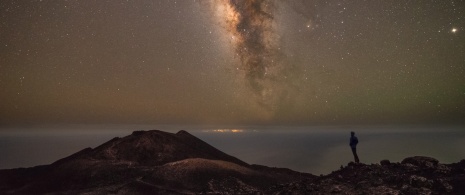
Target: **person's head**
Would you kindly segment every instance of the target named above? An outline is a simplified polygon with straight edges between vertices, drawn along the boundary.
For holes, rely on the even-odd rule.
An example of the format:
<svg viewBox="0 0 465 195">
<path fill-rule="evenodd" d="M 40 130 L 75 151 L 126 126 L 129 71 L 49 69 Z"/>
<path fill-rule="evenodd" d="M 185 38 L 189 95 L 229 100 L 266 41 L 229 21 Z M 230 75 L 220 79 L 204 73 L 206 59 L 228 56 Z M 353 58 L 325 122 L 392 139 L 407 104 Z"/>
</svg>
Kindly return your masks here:
<svg viewBox="0 0 465 195">
<path fill-rule="evenodd" d="M 351 136 L 354 136 L 355 134 L 355 132 L 351 131 Z"/>
</svg>

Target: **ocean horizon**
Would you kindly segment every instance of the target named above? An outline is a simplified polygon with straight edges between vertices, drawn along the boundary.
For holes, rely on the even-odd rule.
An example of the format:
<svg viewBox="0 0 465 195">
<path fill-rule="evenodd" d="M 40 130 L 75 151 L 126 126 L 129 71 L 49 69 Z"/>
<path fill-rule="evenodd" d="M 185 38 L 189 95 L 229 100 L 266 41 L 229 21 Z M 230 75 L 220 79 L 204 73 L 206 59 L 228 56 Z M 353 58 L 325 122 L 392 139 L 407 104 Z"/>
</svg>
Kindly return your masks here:
<svg viewBox="0 0 465 195">
<path fill-rule="evenodd" d="M 354 131 L 359 140 L 357 151 L 361 162 L 367 164 L 378 163 L 386 158 L 392 162 L 401 162 L 405 157 L 418 156 L 429 156 L 437 159 L 442 163 L 453 163 L 465 158 L 465 133 L 462 126 L 448 126 L 444 125 L 424 126 L 281 126 L 247 126 L 218 128 L 210 126 L 152 125 L 128 126 L 120 125 L 82 126 L 67 126 L 11 128 L 3 127 L 0 132 L 0 169 L 6 169 L 35 166 L 49 164 L 88 147 L 94 148 L 115 137 L 124 137 L 136 130 L 150 130 L 155 129 L 175 133 L 180 130 L 185 130 L 222 151 L 250 164 L 257 164 L 272 167 L 288 168 L 296 171 L 309 173 L 317 175 L 330 173 L 354 160 L 349 145 L 350 132 Z"/>
</svg>

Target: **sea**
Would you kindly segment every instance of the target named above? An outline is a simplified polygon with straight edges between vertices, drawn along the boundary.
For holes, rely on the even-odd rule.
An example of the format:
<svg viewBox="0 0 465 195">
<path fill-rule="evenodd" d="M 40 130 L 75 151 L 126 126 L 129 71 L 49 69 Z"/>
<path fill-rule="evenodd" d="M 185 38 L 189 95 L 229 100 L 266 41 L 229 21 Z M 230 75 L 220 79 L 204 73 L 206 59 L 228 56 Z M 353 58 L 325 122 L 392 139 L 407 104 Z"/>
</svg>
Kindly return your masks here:
<svg viewBox="0 0 465 195">
<path fill-rule="evenodd" d="M 406 126 L 242 126 L 221 128 L 210 126 L 154 125 L 100 125 L 96 126 L 82 125 L 58 126 L 42 127 L 6 127 L 0 128 L 0 169 L 27 167 L 50 164 L 58 160 L 88 147 L 94 148 L 115 137 L 125 137 L 135 130 L 149 130 L 156 129 L 174 133 L 180 130 L 185 130 L 211 145 L 228 154 L 236 157 L 250 164 L 257 164 L 272 167 L 288 168 L 297 171 L 320 175 L 328 174 L 353 161 L 353 157 L 349 144 L 350 132 L 353 131 L 358 138 L 357 152 L 361 162 L 367 164 L 375 164 L 386 159 L 392 162 L 401 162 L 404 158 L 414 156 L 429 156 L 437 159 L 442 163 L 453 163 L 465 159 L 465 126 L 440 125 L 420 126 L 416 125 Z"/>
</svg>

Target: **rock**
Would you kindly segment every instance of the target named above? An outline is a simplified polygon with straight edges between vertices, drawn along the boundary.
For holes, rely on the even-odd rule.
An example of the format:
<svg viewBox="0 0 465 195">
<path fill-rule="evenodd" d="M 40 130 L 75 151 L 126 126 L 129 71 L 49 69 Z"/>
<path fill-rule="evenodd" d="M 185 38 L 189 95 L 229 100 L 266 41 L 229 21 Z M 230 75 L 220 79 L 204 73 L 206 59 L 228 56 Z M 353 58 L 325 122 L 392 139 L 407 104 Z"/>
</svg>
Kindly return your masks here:
<svg viewBox="0 0 465 195">
<path fill-rule="evenodd" d="M 431 188 L 432 186 L 432 182 L 424 177 L 419 176 L 415 175 L 411 175 L 413 176 L 410 176 L 409 181 L 410 185 L 412 185 L 414 187 L 422 187 Z"/>
<path fill-rule="evenodd" d="M 449 193 L 451 193 L 453 191 L 453 187 L 444 179 L 439 179 L 435 182 L 438 184 L 439 184 L 440 189 L 445 191 Z"/>
<path fill-rule="evenodd" d="M 389 160 L 381 160 L 380 163 L 382 166 L 386 166 L 391 164 Z"/>
<path fill-rule="evenodd" d="M 404 170 L 404 171 L 409 172 L 415 172 L 420 170 L 420 168 L 419 167 L 414 165 L 415 164 L 405 163 L 407 164 L 403 164 L 403 166 L 402 166 Z"/>
<path fill-rule="evenodd" d="M 342 190 L 340 186 L 338 185 L 334 185 L 333 187 L 332 185 L 331 193 L 340 193 Z"/>
<path fill-rule="evenodd" d="M 451 172 L 451 168 L 448 167 L 442 164 L 439 164 L 434 172 L 434 173 L 441 174 L 449 174 Z"/>
<path fill-rule="evenodd" d="M 410 164 L 424 168 L 434 168 L 438 165 L 439 161 L 436 159 L 429 157 L 419 156 L 415 156 L 413 157 L 409 157 L 404 159 L 401 163 L 404 164 Z"/>
<path fill-rule="evenodd" d="M 372 188 L 369 190 L 376 193 L 377 194 L 395 195 L 397 195 L 399 194 L 399 191 L 388 187 L 386 186 L 377 186 L 379 187 Z"/>
</svg>

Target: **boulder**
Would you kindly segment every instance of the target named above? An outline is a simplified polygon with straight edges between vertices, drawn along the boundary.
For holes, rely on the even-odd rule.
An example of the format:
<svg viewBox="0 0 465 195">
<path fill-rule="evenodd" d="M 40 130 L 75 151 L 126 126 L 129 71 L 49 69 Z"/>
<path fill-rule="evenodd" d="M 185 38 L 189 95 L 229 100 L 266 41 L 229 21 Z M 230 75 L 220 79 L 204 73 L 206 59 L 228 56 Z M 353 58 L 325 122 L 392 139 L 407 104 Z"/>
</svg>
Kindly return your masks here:
<svg viewBox="0 0 465 195">
<path fill-rule="evenodd" d="M 389 160 L 381 160 L 380 163 L 382 166 L 386 166 L 391 164 Z"/>
<path fill-rule="evenodd" d="M 437 166 L 439 162 L 438 160 L 430 157 L 419 156 L 415 156 L 413 157 L 409 157 L 404 159 L 401 163 L 404 164 L 411 164 L 419 167 L 426 168 L 433 168 Z"/>
</svg>

